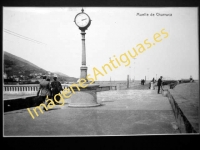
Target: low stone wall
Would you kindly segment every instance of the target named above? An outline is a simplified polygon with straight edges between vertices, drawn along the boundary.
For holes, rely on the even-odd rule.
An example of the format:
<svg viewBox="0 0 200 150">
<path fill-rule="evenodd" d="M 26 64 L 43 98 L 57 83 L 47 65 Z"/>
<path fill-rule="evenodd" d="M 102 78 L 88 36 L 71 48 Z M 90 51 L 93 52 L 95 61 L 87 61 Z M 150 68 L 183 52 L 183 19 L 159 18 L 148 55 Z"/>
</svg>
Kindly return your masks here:
<svg viewBox="0 0 200 150">
<path fill-rule="evenodd" d="M 174 113 L 176 121 L 178 125 L 179 129 L 181 133 L 196 133 L 200 132 L 196 130 L 198 130 L 198 125 L 197 125 L 191 120 L 191 116 L 193 119 L 197 119 L 198 122 L 198 118 L 194 118 L 196 114 L 196 112 L 193 108 L 189 108 L 192 106 L 185 104 L 188 106 L 182 106 L 184 105 L 183 98 L 179 97 L 181 96 L 177 94 L 172 90 L 170 89 L 166 89 L 166 90 L 162 92 L 163 96 L 167 96 L 168 98 Z M 189 113 L 193 116 L 188 115 L 188 111 L 190 111 Z M 185 99 L 184 99 L 184 101 L 189 101 Z"/>
<path fill-rule="evenodd" d="M 117 90 L 117 86 L 102 86 L 98 87 L 96 91 L 98 92 L 105 91 L 113 90 Z"/>
<path fill-rule="evenodd" d="M 20 109 L 24 109 L 26 108 L 38 106 L 38 103 L 36 103 L 36 99 L 37 97 L 35 96 L 31 96 L 33 97 L 21 98 L 12 100 L 8 100 L 4 101 L 4 112 L 16 110 Z"/>
</svg>

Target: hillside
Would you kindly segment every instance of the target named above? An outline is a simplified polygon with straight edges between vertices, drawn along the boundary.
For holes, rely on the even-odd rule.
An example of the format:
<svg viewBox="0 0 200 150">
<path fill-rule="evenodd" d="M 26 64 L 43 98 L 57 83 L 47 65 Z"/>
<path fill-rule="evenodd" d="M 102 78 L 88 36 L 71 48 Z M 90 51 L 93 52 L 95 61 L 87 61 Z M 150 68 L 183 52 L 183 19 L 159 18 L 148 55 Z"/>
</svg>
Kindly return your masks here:
<svg viewBox="0 0 200 150">
<path fill-rule="evenodd" d="M 24 59 L 14 55 L 5 51 L 4 52 L 4 58 L 3 56 L 4 62 L 4 72 L 9 76 L 14 76 L 12 75 L 18 76 L 22 75 L 27 77 L 31 75 L 29 74 L 47 74 L 49 71 L 43 69 L 28 61 Z M 54 72 L 50 72 L 52 76 L 55 73 L 57 74 L 59 78 L 63 81 L 77 81 L 77 78 L 71 77 L 68 76 L 60 72 Z"/>
<path fill-rule="evenodd" d="M 19 75 L 23 75 L 27 76 L 31 74 L 32 73 L 42 73 L 42 74 L 47 72 L 47 71 L 41 68 L 26 60 L 12 54 L 5 51 L 4 52 L 4 72 L 6 72 L 8 76 L 14 75 L 18 76 Z"/>
</svg>

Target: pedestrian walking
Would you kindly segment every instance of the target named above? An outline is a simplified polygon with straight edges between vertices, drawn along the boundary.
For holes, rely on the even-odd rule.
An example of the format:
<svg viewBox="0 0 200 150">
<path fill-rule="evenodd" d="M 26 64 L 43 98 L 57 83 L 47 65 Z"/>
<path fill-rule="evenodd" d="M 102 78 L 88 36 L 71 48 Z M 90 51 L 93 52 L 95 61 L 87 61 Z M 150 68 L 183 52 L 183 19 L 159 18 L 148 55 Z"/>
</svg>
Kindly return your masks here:
<svg viewBox="0 0 200 150">
<path fill-rule="evenodd" d="M 57 98 L 59 97 L 55 97 L 55 95 L 60 93 L 63 89 L 61 84 L 58 80 L 57 82 L 57 78 L 58 78 L 56 74 L 55 73 L 53 79 L 55 80 L 51 82 L 51 85 L 52 97 L 55 104 L 59 105 L 59 103 L 55 102 L 61 100 L 60 99 L 60 96 L 58 100 Z M 54 100 L 56 99 L 56 101 Z"/>
<path fill-rule="evenodd" d="M 48 81 L 46 80 L 47 76 L 45 75 L 43 75 L 43 79 L 40 83 L 39 91 L 38 89 L 37 95 L 42 103 L 45 103 L 46 98 L 48 95 L 48 98 L 51 98 L 51 88 L 50 81 Z M 46 110 L 45 108 L 44 110 Z"/>
<path fill-rule="evenodd" d="M 158 89 L 158 95 L 160 92 L 160 88 L 162 88 L 162 76 L 159 77 L 161 78 L 159 78 L 157 83 Z"/>
</svg>

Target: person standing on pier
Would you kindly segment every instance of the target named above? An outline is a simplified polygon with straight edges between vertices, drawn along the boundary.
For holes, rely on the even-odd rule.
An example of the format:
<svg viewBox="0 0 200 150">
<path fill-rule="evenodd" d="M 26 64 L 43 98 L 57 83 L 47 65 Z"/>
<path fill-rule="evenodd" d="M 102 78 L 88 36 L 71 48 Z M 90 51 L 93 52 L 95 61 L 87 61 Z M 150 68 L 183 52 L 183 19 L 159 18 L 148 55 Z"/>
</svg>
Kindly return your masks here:
<svg viewBox="0 0 200 150">
<path fill-rule="evenodd" d="M 155 79 L 153 78 L 151 82 L 155 83 Z"/>
<path fill-rule="evenodd" d="M 57 97 L 54 97 L 55 95 L 60 93 L 63 89 L 61 84 L 58 80 L 57 82 L 57 76 L 58 75 L 54 74 L 54 79 L 53 77 L 54 81 L 51 82 L 51 86 L 52 90 L 51 89 L 52 93 L 52 97 L 55 104 L 59 105 L 60 104 L 55 101 L 55 99 Z M 60 99 L 59 100 L 56 99 L 58 102 Z"/>
<path fill-rule="evenodd" d="M 43 102 L 41 103 L 45 103 L 46 98 L 48 95 L 48 98 L 51 98 L 51 86 L 50 81 L 48 81 L 46 80 L 47 76 L 45 75 L 43 75 L 43 79 L 40 83 L 40 85 L 39 89 L 37 93 L 37 96 L 39 96 L 41 101 Z"/>
<path fill-rule="evenodd" d="M 152 82 L 149 82 L 149 90 L 151 88 L 151 84 L 153 81 L 153 85 L 155 83 L 155 79 L 154 78 L 150 81 Z"/>
<path fill-rule="evenodd" d="M 160 88 L 162 88 L 162 76 L 159 77 L 161 78 L 159 78 L 157 83 L 158 89 L 158 95 L 160 92 Z"/>
</svg>

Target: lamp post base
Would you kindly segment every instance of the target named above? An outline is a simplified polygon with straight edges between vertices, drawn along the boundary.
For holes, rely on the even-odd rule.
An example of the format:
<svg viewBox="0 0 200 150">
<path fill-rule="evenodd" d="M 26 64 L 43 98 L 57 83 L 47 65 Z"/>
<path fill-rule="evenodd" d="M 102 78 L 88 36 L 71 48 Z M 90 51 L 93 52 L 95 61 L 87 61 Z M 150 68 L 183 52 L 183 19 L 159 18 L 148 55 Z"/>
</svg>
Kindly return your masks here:
<svg viewBox="0 0 200 150">
<path fill-rule="evenodd" d="M 80 75 L 80 79 L 85 79 L 87 82 L 86 76 L 87 78 L 87 67 L 85 66 L 81 66 L 80 69 L 81 74 Z"/>
<path fill-rule="evenodd" d="M 85 88 L 80 88 L 80 91 L 76 90 L 74 94 L 69 98 L 69 105 L 67 106 L 72 107 L 93 107 L 102 105 L 98 103 L 97 102 L 97 98 L 96 91 L 99 86 L 98 84 L 92 84 L 90 85 L 89 85 Z"/>
</svg>

